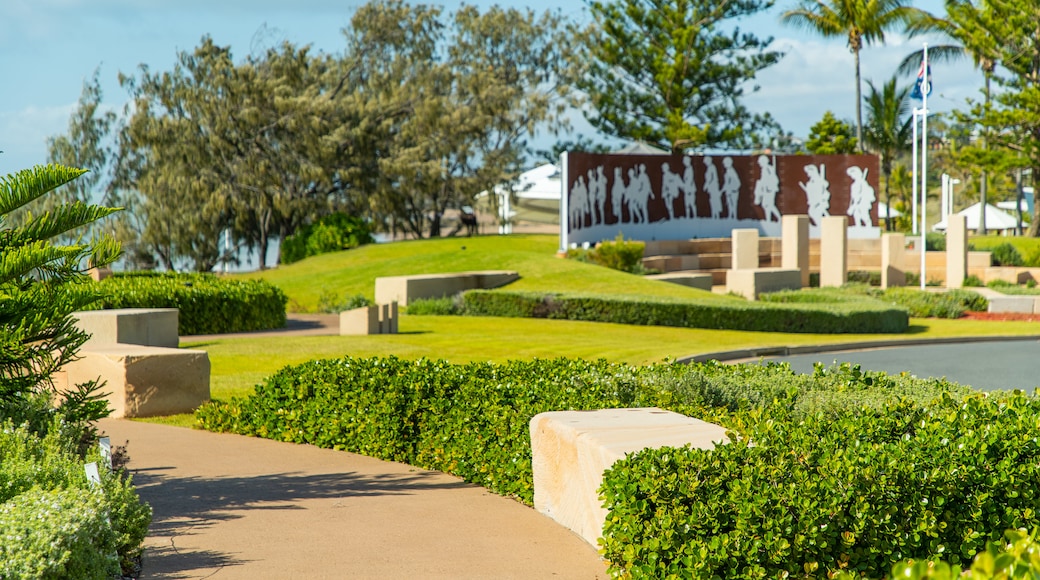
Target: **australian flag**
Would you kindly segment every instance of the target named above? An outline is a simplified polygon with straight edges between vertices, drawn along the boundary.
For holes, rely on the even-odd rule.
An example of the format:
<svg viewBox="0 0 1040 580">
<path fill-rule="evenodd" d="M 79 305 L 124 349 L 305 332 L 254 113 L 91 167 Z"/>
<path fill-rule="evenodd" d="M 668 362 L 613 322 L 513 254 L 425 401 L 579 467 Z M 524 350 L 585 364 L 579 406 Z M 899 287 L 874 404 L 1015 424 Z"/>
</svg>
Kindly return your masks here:
<svg viewBox="0 0 1040 580">
<path fill-rule="evenodd" d="M 924 97 L 930 95 L 932 90 L 932 83 L 930 65 L 926 67 L 923 60 L 913 88 L 910 95 L 914 99 L 923 100 Z"/>
</svg>

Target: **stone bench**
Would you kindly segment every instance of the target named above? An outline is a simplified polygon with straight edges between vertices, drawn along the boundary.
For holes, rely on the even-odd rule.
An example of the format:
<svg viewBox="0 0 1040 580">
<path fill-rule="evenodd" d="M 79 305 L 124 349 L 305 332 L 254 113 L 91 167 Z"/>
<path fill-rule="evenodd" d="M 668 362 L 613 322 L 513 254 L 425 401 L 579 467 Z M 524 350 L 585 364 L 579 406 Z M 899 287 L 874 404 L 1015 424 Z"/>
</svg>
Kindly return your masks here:
<svg viewBox="0 0 1040 580">
<path fill-rule="evenodd" d="M 468 290 L 496 288 L 519 279 L 518 273 L 513 271 L 474 271 L 468 272 L 387 277 L 375 278 L 375 301 L 381 305 L 396 302 L 404 306 L 418 299 L 438 298 L 454 295 Z"/>
<path fill-rule="evenodd" d="M 535 508 L 578 534 L 594 547 L 601 535 L 607 512 L 602 506 L 598 493 L 604 471 L 627 454 L 649 448 L 690 446 L 712 450 L 717 443 L 728 441 L 723 427 L 656 408 L 635 408 L 592 411 L 566 411 L 541 413 L 532 418 L 530 425 Z"/>
<path fill-rule="evenodd" d="M 104 310 L 80 311 L 73 313 L 76 327 L 92 335 L 83 348 L 119 344 L 132 344 L 148 346 L 175 348 L 179 346 L 178 320 L 179 312 L 177 308 L 161 308 L 147 309 L 130 308 Z"/>
<path fill-rule="evenodd" d="M 361 307 L 340 313 L 340 335 L 363 335 L 398 334 L 398 302 L 393 303 Z"/>
<path fill-rule="evenodd" d="M 106 383 L 101 389 L 105 394 L 113 417 L 147 417 L 191 412 L 210 399 L 210 363 L 206 351 L 125 344 L 113 344 L 93 347 L 79 351 L 79 359 L 68 364 L 54 377 L 56 386 L 61 392 L 74 385 L 98 379 Z"/>
<path fill-rule="evenodd" d="M 726 272 L 726 283 L 727 291 L 739 294 L 750 300 L 756 300 L 761 293 L 766 293 L 789 289 L 796 290 L 802 287 L 801 271 L 796 269 L 770 268 L 761 268 L 757 269 L 732 269 Z"/>
<path fill-rule="evenodd" d="M 664 274 L 650 275 L 646 276 L 647 279 L 657 280 L 676 284 L 688 287 L 710 291 L 713 283 L 713 278 L 711 274 L 707 273 L 695 273 L 673 272 Z"/>
</svg>

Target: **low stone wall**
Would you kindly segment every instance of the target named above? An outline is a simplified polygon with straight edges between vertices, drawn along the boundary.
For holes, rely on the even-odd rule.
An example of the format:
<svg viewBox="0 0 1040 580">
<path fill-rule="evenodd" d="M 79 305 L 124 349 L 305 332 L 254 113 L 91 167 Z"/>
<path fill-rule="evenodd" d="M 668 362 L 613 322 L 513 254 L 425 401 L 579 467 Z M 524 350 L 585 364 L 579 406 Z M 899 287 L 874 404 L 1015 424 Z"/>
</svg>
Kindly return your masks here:
<svg viewBox="0 0 1040 580">
<path fill-rule="evenodd" d="M 794 269 L 790 270 L 779 268 L 760 268 L 762 269 L 732 270 L 727 271 L 727 291 L 739 294 L 750 300 L 756 300 L 761 293 L 773 292 L 787 289 L 796 290 L 800 289 L 802 277 L 800 270 Z"/>
<path fill-rule="evenodd" d="M 377 303 L 386 304 L 396 302 L 405 307 L 411 302 L 418 299 L 437 298 L 454 295 L 467 290 L 497 288 L 520 278 L 516 271 L 476 271 L 466 272 L 388 277 L 377 278 L 375 282 L 375 299 Z"/>
<path fill-rule="evenodd" d="M 535 508 L 578 534 L 594 547 L 601 535 L 606 515 L 598 494 L 604 471 L 627 454 L 649 448 L 690 445 L 696 448 L 709 449 L 728 441 L 723 427 L 657 408 L 635 408 L 592 411 L 566 411 L 542 413 L 532 418 L 530 425 Z"/>
<path fill-rule="evenodd" d="M 663 281 L 688 287 L 710 291 L 712 288 L 712 282 L 713 278 L 711 274 L 704 274 L 681 272 L 651 275 L 644 276 L 648 279 Z"/>
</svg>

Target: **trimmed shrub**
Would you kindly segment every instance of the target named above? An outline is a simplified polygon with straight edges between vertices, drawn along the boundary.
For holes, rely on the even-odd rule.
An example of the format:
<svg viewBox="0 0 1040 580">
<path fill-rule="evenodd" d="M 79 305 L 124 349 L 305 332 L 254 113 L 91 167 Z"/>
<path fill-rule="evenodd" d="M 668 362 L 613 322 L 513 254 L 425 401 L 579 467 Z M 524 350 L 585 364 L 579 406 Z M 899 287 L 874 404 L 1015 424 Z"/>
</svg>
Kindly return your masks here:
<svg viewBox="0 0 1040 580">
<path fill-rule="evenodd" d="M 529 422 L 534 415 L 545 411 L 657 406 L 740 429 L 760 411 L 779 404 L 792 416 L 818 412 L 835 413 L 851 403 L 878 407 L 894 396 L 926 401 L 945 393 L 963 394 L 968 390 L 947 382 L 861 372 L 857 366 L 845 365 L 828 370 L 821 368 L 813 375 L 797 375 L 786 365 L 669 364 L 646 367 L 562 359 L 456 365 L 441 361 L 386 358 L 322 360 L 286 367 L 264 381 L 249 398 L 207 404 L 196 411 L 197 424 L 202 428 L 340 449 L 452 473 L 492 490 L 530 504 L 533 500 Z"/>
<path fill-rule="evenodd" d="M 603 242 L 590 249 L 572 248 L 567 251 L 567 257 L 625 272 L 638 274 L 643 272 L 642 259 L 645 248 L 645 243 L 640 241 L 624 240 L 623 235 L 619 233 L 615 240 Z"/>
<path fill-rule="evenodd" d="M 458 315 L 463 313 L 462 309 L 461 298 L 454 296 L 414 300 L 406 308 L 407 314 L 418 315 Z"/>
<path fill-rule="evenodd" d="M 210 274 L 190 274 L 169 273 L 158 275 L 114 276 L 99 282 L 105 297 L 93 306 L 106 309 L 127 308 L 179 308 L 179 335 L 216 334 L 271 329 L 285 327 L 287 297 L 280 289 L 263 280 L 245 280 L 229 279 Z"/>
<path fill-rule="evenodd" d="M 991 249 L 991 262 L 993 266 L 1011 266 L 1016 267 L 1024 265 L 1024 261 L 1018 250 L 1010 243 L 1005 242 Z"/>
<path fill-rule="evenodd" d="M 772 302 L 813 304 L 833 302 L 854 302 L 866 296 L 904 308 L 914 317 L 959 318 L 966 311 L 986 311 L 989 302 L 980 294 L 974 291 L 958 289 L 942 292 L 923 292 L 918 289 L 907 287 L 900 287 L 883 290 L 862 285 L 849 283 L 839 289 L 833 288 L 790 290 L 766 294 L 760 297 L 761 301 Z"/>
<path fill-rule="evenodd" d="M 892 303 L 907 309 L 913 317 L 957 318 L 962 317 L 965 311 L 986 311 L 989 302 L 981 295 L 976 292 L 968 290 L 952 290 L 940 293 L 934 292 L 923 292 L 918 289 L 905 288 L 890 288 L 877 295 L 878 299 Z"/>
<path fill-rule="evenodd" d="M 1040 449 L 1034 432 L 1040 416 L 1040 400 L 1017 393 L 998 397 L 973 395 L 963 400 L 948 396 L 928 404 L 892 400 L 882 408 L 849 409 L 835 414 L 804 415 L 796 420 L 785 416 L 779 406 L 727 444 L 710 451 L 685 448 L 646 450 L 620 461 L 605 473 L 603 492 L 609 512 L 602 546 L 614 574 L 634 578 L 740 578 L 822 576 L 841 570 L 868 577 L 882 577 L 900 560 L 942 558 L 956 564 L 967 563 L 1010 528 L 1033 528 L 1040 523 L 1033 492 L 1040 483 Z"/>
<path fill-rule="evenodd" d="M 322 217 L 315 223 L 302 227 L 294 234 L 286 237 L 280 245 L 280 263 L 289 264 L 316 255 L 349 249 L 374 242 L 368 223 L 361 218 L 340 212 L 336 212 Z"/>
<path fill-rule="evenodd" d="M 463 293 L 464 311 L 468 315 L 563 319 L 638 325 L 654 325 L 679 327 L 798 333 L 900 333 L 908 329 L 909 319 L 906 311 L 865 297 L 829 301 L 814 304 L 757 302 L 737 300 L 695 300 L 593 295 L 573 295 L 473 290 Z"/>
</svg>

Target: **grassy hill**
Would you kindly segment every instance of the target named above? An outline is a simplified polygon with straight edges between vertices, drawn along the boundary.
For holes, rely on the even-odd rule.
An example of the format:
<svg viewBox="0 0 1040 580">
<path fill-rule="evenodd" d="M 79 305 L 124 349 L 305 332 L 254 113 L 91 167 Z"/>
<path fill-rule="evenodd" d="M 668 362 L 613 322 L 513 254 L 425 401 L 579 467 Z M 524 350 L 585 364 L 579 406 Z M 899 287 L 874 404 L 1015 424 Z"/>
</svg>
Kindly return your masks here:
<svg viewBox="0 0 1040 580">
<path fill-rule="evenodd" d="M 251 278 L 262 278 L 281 288 L 290 298 L 290 312 L 315 312 L 323 293 L 330 299 L 339 301 L 360 294 L 374 300 L 374 284 L 377 277 L 484 270 L 515 270 L 522 278 L 510 285 L 509 289 L 569 292 L 593 292 L 640 296 L 654 296 L 731 299 L 702 291 L 557 257 L 558 237 L 549 235 L 518 235 L 420 240 L 368 245 L 356 249 L 317 256 L 289 265 L 244 276 Z"/>
</svg>

